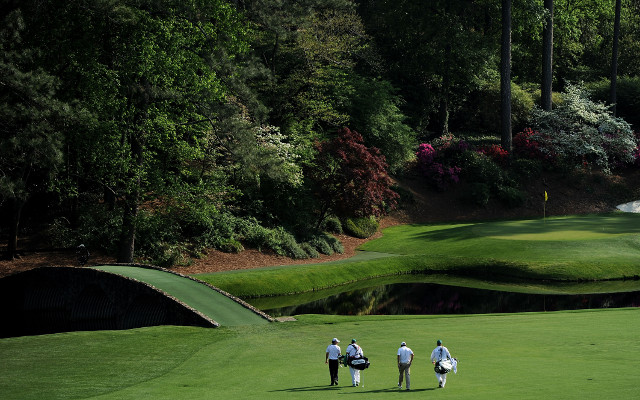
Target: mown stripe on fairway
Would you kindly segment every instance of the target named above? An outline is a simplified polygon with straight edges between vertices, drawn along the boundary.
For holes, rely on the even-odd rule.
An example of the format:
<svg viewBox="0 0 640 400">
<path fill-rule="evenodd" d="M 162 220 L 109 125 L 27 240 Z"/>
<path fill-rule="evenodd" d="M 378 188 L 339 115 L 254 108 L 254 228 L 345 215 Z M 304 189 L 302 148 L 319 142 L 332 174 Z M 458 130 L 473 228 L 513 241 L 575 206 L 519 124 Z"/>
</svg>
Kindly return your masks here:
<svg viewBox="0 0 640 400">
<path fill-rule="evenodd" d="M 261 324 L 269 322 L 245 306 L 201 283 L 175 274 L 155 269 L 118 265 L 106 265 L 93 268 L 107 272 L 125 276 L 148 284 L 172 296 L 214 320 L 222 325 L 233 326 L 238 325 Z"/>
</svg>

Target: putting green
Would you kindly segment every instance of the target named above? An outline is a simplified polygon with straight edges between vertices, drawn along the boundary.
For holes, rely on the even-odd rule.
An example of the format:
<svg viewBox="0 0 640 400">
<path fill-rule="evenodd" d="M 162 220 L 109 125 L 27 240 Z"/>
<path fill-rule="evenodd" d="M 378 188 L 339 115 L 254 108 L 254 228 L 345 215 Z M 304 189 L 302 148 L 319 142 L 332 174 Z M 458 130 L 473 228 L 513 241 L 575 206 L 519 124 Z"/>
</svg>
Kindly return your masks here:
<svg viewBox="0 0 640 400">
<path fill-rule="evenodd" d="M 154 269 L 126 266 L 105 265 L 94 268 L 107 272 L 124 276 L 146 283 L 170 295 L 219 323 L 224 326 L 231 326 L 257 324 L 264 324 L 269 323 L 266 319 L 232 299 L 222 294 L 202 283 L 164 271 Z"/>
<path fill-rule="evenodd" d="M 640 234 L 640 226 L 635 219 L 631 219 L 621 213 L 595 217 L 591 216 L 556 217 L 549 219 L 524 220 L 481 223 L 474 226 L 472 230 L 475 235 L 498 239 L 545 241 L 568 241 L 601 239 L 630 234 Z"/>
</svg>

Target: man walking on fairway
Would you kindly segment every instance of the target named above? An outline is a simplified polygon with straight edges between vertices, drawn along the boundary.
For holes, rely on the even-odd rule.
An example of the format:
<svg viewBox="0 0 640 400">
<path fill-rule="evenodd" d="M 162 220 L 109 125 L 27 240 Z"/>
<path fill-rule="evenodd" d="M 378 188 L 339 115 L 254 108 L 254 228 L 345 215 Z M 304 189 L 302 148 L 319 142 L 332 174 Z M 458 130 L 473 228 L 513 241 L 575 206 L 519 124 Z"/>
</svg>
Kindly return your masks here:
<svg viewBox="0 0 640 400">
<path fill-rule="evenodd" d="M 336 338 L 332 338 L 332 343 L 327 347 L 326 352 L 325 364 L 329 364 L 329 369 L 331 381 L 331 386 L 338 385 L 338 378 L 339 358 L 341 355 L 341 348 L 337 345 L 340 341 Z"/>
<path fill-rule="evenodd" d="M 361 347 L 356 344 L 356 339 L 354 338 L 351 343 L 347 348 L 346 353 L 346 357 L 348 357 L 348 363 L 352 379 L 352 386 L 359 386 L 360 382 L 360 370 L 354 368 L 351 364 L 351 360 L 358 359 L 363 357 L 363 351 Z"/>
<path fill-rule="evenodd" d="M 444 360 L 453 360 L 447 348 L 441 344 L 443 343 L 439 338 L 437 341 L 437 347 L 432 351 L 431 356 L 431 362 L 435 365 Z M 439 384 L 438 388 L 444 388 L 446 383 L 446 373 L 447 372 L 443 373 L 436 371 L 435 375 L 438 380 Z"/>
<path fill-rule="evenodd" d="M 404 374 L 406 382 L 406 390 L 410 390 L 410 367 L 412 362 L 414 358 L 414 354 L 412 350 L 408 347 L 407 347 L 405 342 L 403 341 L 397 353 L 397 358 L 399 374 L 398 384 L 398 388 L 402 390 L 403 374 Z"/>
</svg>

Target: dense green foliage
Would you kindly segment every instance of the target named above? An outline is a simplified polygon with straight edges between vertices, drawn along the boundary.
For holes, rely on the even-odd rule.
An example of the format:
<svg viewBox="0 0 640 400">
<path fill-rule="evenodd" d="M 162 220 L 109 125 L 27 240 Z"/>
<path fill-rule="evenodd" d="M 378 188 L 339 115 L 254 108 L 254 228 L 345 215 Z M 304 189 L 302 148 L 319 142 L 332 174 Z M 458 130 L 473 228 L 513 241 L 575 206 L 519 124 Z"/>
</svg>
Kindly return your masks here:
<svg viewBox="0 0 640 400">
<path fill-rule="evenodd" d="M 248 246 L 300 258 L 328 251 L 324 231 L 340 231 L 336 224 L 325 228 L 324 219 L 366 218 L 388 212 L 397 200 L 385 176 L 403 173 L 411 164 L 420 143 L 432 143 L 452 131 L 458 137 L 496 134 L 500 106 L 499 91 L 500 4 L 486 0 L 437 0 L 426 6 L 419 1 L 307 0 L 291 2 L 278 0 L 72 0 L 64 3 L 44 0 L 1 1 L 0 12 L 0 145 L 0 197 L 2 236 L 9 238 L 9 255 L 15 251 L 21 220 L 30 231 L 48 232 L 48 246 L 71 247 L 81 243 L 116 254 L 121 262 L 142 261 L 168 265 L 187 262 L 208 247 L 237 253 Z M 603 99 L 609 77 L 614 1 L 555 0 L 554 91 L 566 93 L 571 84 L 586 81 L 597 99 Z M 517 133 L 533 126 L 530 119 L 539 98 L 541 35 L 545 15 L 541 0 L 513 2 L 512 122 Z M 518 162 L 500 164 L 495 151 L 484 151 L 485 157 L 444 152 L 422 170 L 441 190 L 458 179 L 478 179 L 471 195 L 481 206 L 486 196 L 498 196 L 508 207 L 521 204 L 517 174 L 498 170 L 490 161 L 507 170 Z M 623 1 L 618 112 L 637 128 L 637 88 L 640 9 L 636 1 Z M 358 144 L 376 157 L 364 157 L 351 175 L 334 169 L 337 151 L 330 162 L 322 152 L 343 128 L 361 134 Z M 594 167 L 606 169 L 628 159 L 627 155 L 611 154 L 595 159 Z M 607 151 L 626 151 L 630 144 Z"/>
<path fill-rule="evenodd" d="M 367 238 L 371 236 L 377 232 L 379 224 L 374 217 L 362 217 L 360 218 L 349 218 L 344 221 L 344 230 L 352 236 L 359 238 Z"/>
</svg>

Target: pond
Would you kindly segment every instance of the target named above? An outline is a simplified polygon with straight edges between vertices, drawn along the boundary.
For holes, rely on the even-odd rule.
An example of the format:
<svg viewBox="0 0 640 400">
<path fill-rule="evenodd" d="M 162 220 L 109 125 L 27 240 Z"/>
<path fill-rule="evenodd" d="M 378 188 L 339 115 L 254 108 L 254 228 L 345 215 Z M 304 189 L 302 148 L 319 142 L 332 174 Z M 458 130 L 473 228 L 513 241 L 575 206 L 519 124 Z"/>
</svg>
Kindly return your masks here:
<svg viewBox="0 0 640 400">
<path fill-rule="evenodd" d="M 508 313 L 630 307 L 640 307 L 640 290 L 637 283 L 616 285 L 622 287 L 622 291 L 603 292 L 593 290 L 593 285 L 582 287 L 583 291 L 592 291 L 580 293 L 580 285 L 573 286 L 568 290 L 538 288 L 525 290 L 516 286 L 519 291 L 508 291 L 420 282 L 405 282 L 378 285 L 339 292 L 330 293 L 315 292 L 311 294 L 261 299 L 247 299 L 248 302 L 275 317 L 302 314 L 371 315 L 390 315 L 411 314 L 416 315 Z M 541 293 L 531 293 L 536 290 Z M 637 289 L 628 291 L 629 288 Z"/>
</svg>

